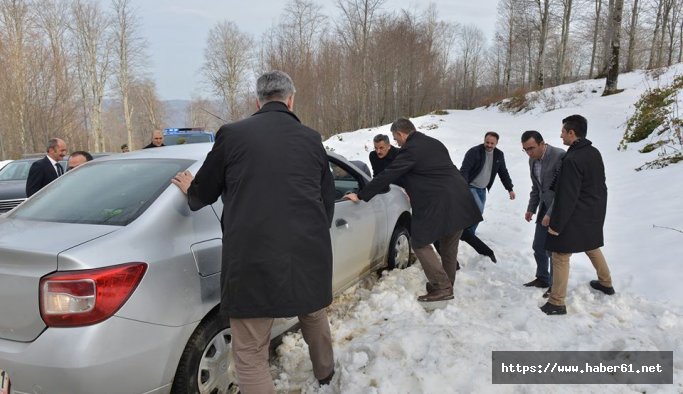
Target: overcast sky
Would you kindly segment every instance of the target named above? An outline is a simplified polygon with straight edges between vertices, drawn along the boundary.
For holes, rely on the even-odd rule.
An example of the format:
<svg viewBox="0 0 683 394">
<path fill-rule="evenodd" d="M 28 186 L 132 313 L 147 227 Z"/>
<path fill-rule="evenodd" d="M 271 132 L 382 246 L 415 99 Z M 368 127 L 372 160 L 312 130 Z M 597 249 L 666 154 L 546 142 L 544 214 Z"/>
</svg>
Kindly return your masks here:
<svg viewBox="0 0 683 394">
<path fill-rule="evenodd" d="M 218 22 L 225 20 L 234 21 L 242 31 L 250 34 L 258 41 L 263 33 L 277 23 L 287 1 L 281 0 L 260 0 L 256 1 L 234 0 L 134 0 L 133 4 L 140 18 L 141 34 L 148 42 L 149 68 L 152 78 L 156 81 L 157 89 L 161 99 L 189 99 L 194 95 L 207 96 L 198 71 L 202 65 L 205 45 L 209 30 Z M 439 18 L 444 21 L 477 25 L 486 35 L 489 41 L 495 26 L 497 0 L 433 0 L 437 7 Z M 382 9 L 389 11 L 398 11 L 403 8 L 422 12 L 428 5 L 428 1 L 402 0 L 386 0 Z M 323 6 L 323 12 L 334 19 L 338 13 L 335 0 L 313 0 Z M 109 6 L 109 0 L 100 0 L 104 5 Z"/>
</svg>

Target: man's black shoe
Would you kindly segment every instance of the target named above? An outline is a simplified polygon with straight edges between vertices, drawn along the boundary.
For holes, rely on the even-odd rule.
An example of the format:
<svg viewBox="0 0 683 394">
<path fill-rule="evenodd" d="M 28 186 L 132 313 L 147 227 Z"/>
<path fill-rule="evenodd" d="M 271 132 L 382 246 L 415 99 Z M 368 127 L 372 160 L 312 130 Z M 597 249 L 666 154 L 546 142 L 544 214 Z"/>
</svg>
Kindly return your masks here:
<svg viewBox="0 0 683 394">
<path fill-rule="evenodd" d="M 566 308 L 566 306 L 560 306 L 554 305 L 548 302 L 547 303 L 540 307 L 541 311 L 548 315 L 564 315 L 567 313 Z"/>
<path fill-rule="evenodd" d="M 320 386 L 328 385 L 331 381 L 333 377 L 335 372 L 334 369 L 333 369 L 329 376 L 326 377 L 326 378 L 318 380 L 318 382 Z"/>
<path fill-rule="evenodd" d="M 594 289 L 598 290 L 608 295 L 614 295 L 615 291 L 613 287 L 608 287 L 603 285 L 597 280 L 594 280 L 590 281 L 590 286 Z"/>
<path fill-rule="evenodd" d="M 549 298 L 551 291 L 552 288 L 551 287 L 541 296 L 544 298 Z"/>
<path fill-rule="evenodd" d="M 550 286 L 550 284 L 537 278 L 523 285 L 526 287 L 532 287 L 545 288 L 549 288 Z"/>
</svg>

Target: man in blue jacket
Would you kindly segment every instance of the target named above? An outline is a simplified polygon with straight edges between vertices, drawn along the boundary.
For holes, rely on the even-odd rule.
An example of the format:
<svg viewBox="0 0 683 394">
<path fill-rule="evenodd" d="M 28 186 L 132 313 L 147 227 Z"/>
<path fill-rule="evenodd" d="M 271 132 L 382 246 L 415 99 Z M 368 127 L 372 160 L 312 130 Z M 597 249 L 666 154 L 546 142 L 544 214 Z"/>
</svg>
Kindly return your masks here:
<svg viewBox="0 0 683 394">
<path fill-rule="evenodd" d="M 511 200 L 515 200 L 515 195 L 511 179 L 505 164 L 504 153 L 496 147 L 500 136 L 496 132 L 488 131 L 485 135 L 485 139 L 484 143 L 473 147 L 466 152 L 460 171 L 469 185 L 470 190 L 481 213 L 483 214 L 486 198 L 486 192 L 492 187 L 496 175 L 500 176 L 501 181 L 508 192 Z M 475 233 L 478 223 L 468 229 Z"/>
</svg>

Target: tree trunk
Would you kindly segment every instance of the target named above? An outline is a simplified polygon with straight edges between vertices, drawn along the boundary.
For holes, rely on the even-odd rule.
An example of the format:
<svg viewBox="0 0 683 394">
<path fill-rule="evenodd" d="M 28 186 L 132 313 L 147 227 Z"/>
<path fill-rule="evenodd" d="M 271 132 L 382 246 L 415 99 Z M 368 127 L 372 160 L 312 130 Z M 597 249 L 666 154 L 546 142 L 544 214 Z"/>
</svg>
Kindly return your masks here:
<svg viewBox="0 0 683 394">
<path fill-rule="evenodd" d="M 615 0 L 614 4 L 613 17 L 610 22 L 612 35 L 611 40 L 611 54 L 610 65 L 606 80 L 606 86 L 602 96 L 604 96 L 621 92 L 617 88 L 619 69 L 619 61 L 620 39 L 621 25 L 623 5 L 623 0 Z"/>
<path fill-rule="evenodd" d="M 589 78 L 592 78 L 594 70 L 597 46 L 597 42 L 599 30 L 600 19 L 602 4 L 602 0 L 595 0 L 595 9 L 596 13 L 594 26 L 593 37 L 593 45 L 592 49 L 590 66 L 589 71 Z"/>
<path fill-rule="evenodd" d="M 610 66 L 611 52 L 611 38 L 613 35 L 612 28 L 613 28 L 612 24 L 614 9 L 614 4 L 615 0 L 609 0 L 608 7 L 608 13 L 606 21 L 606 30 L 603 36 L 603 41 L 601 65 L 598 71 L 597 77 L 599 78 L 606 77 L 608 70 Z"/>
<path fill-rule="evenodd" d="M 537 61 L 536 78 L 536 88 L 541 90 L 544 86 L 544 72 L 545 54 L 548 31 L 548 26 L 549 8 L 550 0 L 536 0 L 536 5 L 537 3 L 541 23 L 539 35 L 539 53 Z"/>
<path fill-rule="evenodd" d="M 648 69 L 659 67 L 659 65 L 656 65 L 656 61 L 655 57 L 656 55 L 657 41 L 659 36 L 659 32 L 661 24 L 662 9 L 663 1 L 665 0 L 657 0 L 657 14 L 655 20 L 655 25 L 654 29 L 653 34 L 652 44 L 650 48 L 650 55 L 648 63 Z"/>
<path fill-rule="evenodd" d="M 557 74 L 558 72 L 557 84 L 563 84 L 565 78 L 564 65 L 566 53 L 566 49 L 568 45 L 569 34 L 571 14 L 572 4 L 572 0 L 563 0 L 563 6 L 564 4 L 563 10 L 562 29 L 560 47 L 560 52 L 557 65 Z"/>
<path fill-rule="evenodd" d="M 625 71 L 628 72 L 632 71 L 634 66 L 634 54 L 636 39 L 636 33 L 638 21 L 638 15 L 639 11 L 638 6 L 638 0 L 633 0 L 633 4 L 631 14 L 630 26 L 629 37 L 629 44 L 628 48 L 627 61 Z"/>
</svg>

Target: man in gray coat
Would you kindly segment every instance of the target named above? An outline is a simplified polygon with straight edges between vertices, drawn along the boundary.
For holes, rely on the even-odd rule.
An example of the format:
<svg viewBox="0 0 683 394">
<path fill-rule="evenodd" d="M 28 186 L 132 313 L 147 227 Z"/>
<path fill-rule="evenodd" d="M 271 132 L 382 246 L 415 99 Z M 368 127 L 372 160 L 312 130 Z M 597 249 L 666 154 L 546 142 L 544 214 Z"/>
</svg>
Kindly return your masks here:
<svg viewBox="0 0 683 394">
<path fill-rule="evenodd" d="M 599 280 L 589 281 L 591 287 L 608 295 L 614 294 L 610 272 L 600 247 L 604 245 L 603 230 L 606 213 L 607 191 L 604 164 L 600 153 L 586 137 L 587 131 L 587 121 L 582 115 L 572 115 L 562 120 L 561 139 L 569 148 L 564 157 L 554 186 L 555 196 L 552 215 L 550 219 L 546 248 L 552 252 L 553 275 L 551 292 L 547 303 L 540 308 L 547 315 L 561 315 L 566 314 L 565 300 L 569 273 L 569 260 L 572 253 L 585 252 L 595 269 Z"/>
<path fill-rule="evenodd" d="M 328 384 L 334 373 L 334 364 L 329 323 L 325 309 L 332 302 L 332 249 L 329 229 L 333 218 L 335 190 L 327 156 L 319 133 L 303 125 L 292 111 L 295 89 L 291 78 L 282 71 L 271 71 L 257 79 L 258 111 L 250 117 L 234 123 L 223 125 L 217 133 L 214 145 L 194 178 L 187 172 L 178 173 L 172 182 L 187 194 L 190 209 L 195 210 L 215 202 L 220 195 L 223 201 L 223 241 L 221 283 L 221 310 L 229 316 L 238 382 L 242 393 L 275 393 L 268 363 L 270 336 L 274 318 L 298 316 L 302 326 L 303 336 L 308 345 L 314 373 L 320 384 Z"/>
<path fill-rule="evenodd" d="M 534 237 L 532 245 L 536 262 L 536 272 L 535 279 L 523 285 L 529 287 L 547 288 L 550 286 L 552 269 L 549 270 L 549 252 L 544 248 L 547 236 L 547 229 L 552 212 L 554 193 L 550 188 L 556 175 L 559 170 L 565 151 L 545 143 L 541 134 L 534 130 L 524 131 L 521 137 L 522 147 L 529 157 L 530 176 L 532 181 L 532 188 L 530 194 L 528 206 L 525 215 L 525 220 L 529 223 L 537 212 Z"/>
<path fill-rule="evenodd" d="M 453 287 L 458 263 L 457 258 L 459 242 L 463 229 L 483 219 L 464 178 L 453 163 L 446 148 L 441 142 L 418 131 L 410 120 L 401 118 L 392 123 L 391 130 L 394 138 L 401 148 L 393 161 L 357 194 L 351 193 L 343 197 L 355 202 L 368 201 L 398 179 L 402 179 L 402 184 L 410 198 L 413 216 L 411 226 L 411 243 L 428 279 L 427 294 L 418 297 L 418 301 L 423 302 L 443 301 L 453 299 Z M 440 243 L 439 256 L 431 245 L 436 241 Z"/>
</svg>

